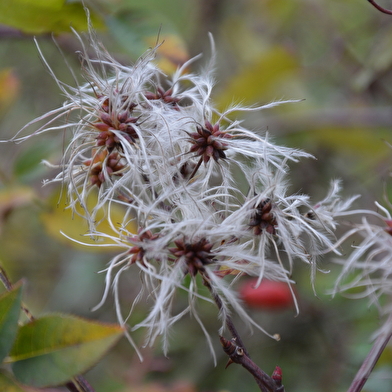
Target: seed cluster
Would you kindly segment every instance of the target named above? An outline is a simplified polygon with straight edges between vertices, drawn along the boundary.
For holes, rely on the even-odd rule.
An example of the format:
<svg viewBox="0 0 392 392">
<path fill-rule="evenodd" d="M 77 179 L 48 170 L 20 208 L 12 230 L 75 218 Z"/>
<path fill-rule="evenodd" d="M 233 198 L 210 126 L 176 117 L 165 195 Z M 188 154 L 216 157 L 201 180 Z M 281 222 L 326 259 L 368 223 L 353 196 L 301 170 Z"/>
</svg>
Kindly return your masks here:
<svg viewBox="0 0 392 392">
<path fill-rule="evenodd" d="M 176 248 L 170 248 L 169 251 L 176 257 L 176 261 L 183 260 L 186 270 L 191 276 L 195 276 L 198 272 L 202 272 L 205 270 L 205 266 L 212 263 L 214 259 L 214 255 L 211 251 L 213 246 L 206 238 L 202 238 L 199 240 L 192 242 L 188 242 L 187 238 L 182 238 L 174 241 Z"/>
<path fill-rule="evenodd" d="M 226 155 L 224 151 L 227 150 L 227 143 L 224 142 L 223 139 L 230 139 L 231 135 L 225 132 L 220 131 L 220 127 L 219 124 L 212 125 L 209 121 L 206 121 L 204 126 L 197 125 L 197 132 L 192 133 L 188 136 L 190 136 L 190 142 L 194 145 L 190 148 L 190 152 L 195 153 L 196 156 L 200 156 L 205 164 L 212 158 L 217 162 L 220 159 L 225 159 Z"/>
<path fill-rule="evenodd" d="M 105 177 L 108 175 L 116 175 L 120 176 L 122 175 L 121 171 L 124 169 L 124 165 L 122 161 L 121 155 L 115 151 L 109 154 L 108 150 L 107 149 L 96 151 L 92 159 L 84 161 L 84 165 L 88 167 L 90 180 L 91 185 L 95 185 L 99 187 L 105 182 Z"/>
<path fill-rule="evenodd" d="M 158 86 L 156 91 L 155 93 L 149 92 L 145 92 L 144 95 L 148 100 L 161 100 L 166 103 L 172 105 L 173 107 L 177 107 L 180 100 L 177 96 L 173 96 L 173 89 L 171 88 L 165 91 L 162 87 Z"/>
<path fill-rule="evenodd" d="M 259 203 L 255 208 L 255 211 L 253 212 L 249 226 L 253 231 L 254 235 L 261 235 L 264 231 L 270 234 L 276 234 L 275 226 L 277 226 L 277 222 L 273 212 L 273 205 L 270 199 L 268 198 Z"/>
<path fill-rule="evenodd" d="M 133 264 L 139 262 L 144 266 L 144 259 L 146 252 L 146 245 L 149 241 L 153 241 L 159 237 L 159 234 L 154 234 L 149 230 L 141 232 L 139 231 L 138 236 L 130 237 L 129 240 L 130 243 L 135 245 L 129 249 L 128 253 L 132 255 L 129 261 L 129 264 Z"/>
</svg>

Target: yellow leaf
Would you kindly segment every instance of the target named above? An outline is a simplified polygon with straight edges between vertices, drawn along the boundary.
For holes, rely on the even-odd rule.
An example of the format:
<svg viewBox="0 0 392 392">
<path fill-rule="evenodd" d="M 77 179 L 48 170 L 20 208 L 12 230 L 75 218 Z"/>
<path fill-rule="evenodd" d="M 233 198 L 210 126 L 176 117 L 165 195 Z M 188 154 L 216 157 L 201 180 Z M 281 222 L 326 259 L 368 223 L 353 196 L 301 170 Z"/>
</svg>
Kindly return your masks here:
<svg viewBox="0 0 392 392">
<path fill-rule="evenodd" d="M 186 62 L 189 58 L 189 54 L 186 48 L 185 42 L 177 35 L 173 34 L 167 34 L 160 38 L 160 42 L 162 42 L 157 51 L 157 64 L 165 73 L 170 74 L 174 72 L 180 66 Z M 152 47 L 156 46 L 157 36 L 152 36 L 146 38 L 147 43 Z"/>
<path fill-rule="evenodd" d="M 233 76 L 216 98 L 219 107 L 223 110 L 234 102 L 240 101 L 245 104 L 253 104 L 256 102 L 265 101 L 269 102 L 281 98 L 278 94 L 281 94 L 284 81 L 293 76 L 299 70 L 298 65 L 294 57 L 285 49 L 281 47 L 274 47 L 265 52 L 255 61 L 250 65 L 241 70 L 239 74 Z M 284 92 L 284 98 L 292 98 L 287 96 L 289 92 Z"/>
<path fill-rule="evenodd" d="M 376 137 L 373 129 L 355 127 L 351 128 L 347 127 L 331 127 L 320 128 L 312 131 L 311 135 L 313 139 L 322 145 L 338 151 L 340 150 L 343 153 L 351 153 L 360 156 L 362 160 L 367 158 L 372 159 L 376 158 L 381 159 L 385 155 L 390 154 L 390 150 L 382 140 L 383 136 L 387 141 L 390 131 L 389 129 L 379 129 Z"/>
<path fill-rule="evenodd" d="M 49 204 L 49 210 L 41 215 L 41 219 L 49 235 L 64 243 L 68 244 L 78 249 L 86 251 L 115 251 L 118 246 L 115 246 L 115 241 L 107 238 L 93 238 L 88 235 L 88 224 L 86 220 L 80 216 L 74 213 L 68 207 L 65 194 L 57 190 L 50 199 Z M 97 231 L 108 235 L 117 236 L 105 217 L 109 213 L 102 208 L 98 213 L 96 217 L 97 223 Z M 125 209 L 118 205 L 112 205 L 110 209 L 110 217 L 112 222 L 120 227 L 125 211 Z M 96 203 L 97 197 L 97 192 L 92 192 L 89 197 L 86 204 L 88 209 L 92 210 Z M 138 228 L 135 220 L 128 225 L 127 230 L 132 233 L 136 233 Z M 76 206 L 76 211 L 83 216 L 83 210 L 81 206 Z M 103 245 L 105 244 L 113 244 L 113 246 L 106 247 L 96 246 L 85 246 L 88 245 Z M 72 238 L 85 244 L 84 246 L 66 237 Z"/>
</svg>

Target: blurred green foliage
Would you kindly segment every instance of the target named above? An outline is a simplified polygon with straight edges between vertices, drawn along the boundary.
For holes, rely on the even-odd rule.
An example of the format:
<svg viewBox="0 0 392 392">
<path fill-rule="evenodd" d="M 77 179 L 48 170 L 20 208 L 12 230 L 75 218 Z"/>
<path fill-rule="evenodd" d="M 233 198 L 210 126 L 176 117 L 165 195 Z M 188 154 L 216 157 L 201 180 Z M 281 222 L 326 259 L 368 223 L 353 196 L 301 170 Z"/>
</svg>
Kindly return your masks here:
<svg viewBox="0 0 392 392">
<path fill-rule="evenodd" d="M 131 62 L 157 41 L 165 40 L 159 60 L 167 69 L 202 51 L 205 57 L 194 67 L 201 67 L 211 53 L 208 32 L 213 34 L 217 46 L 216 87 L 215 98 L 221 109 L 235 102 L 262 104 L 281 99 L 298 99 L 303 101 L 262 112 L 241 115 L 247 126 L 270 134 L 277 142 L 306 150 L 318 159 L 295 164 L 292 169 L 292 191 L 311 194 L 316 199 L 324 196 L 331 178 L 342 178 L 346 195 L 362 194 L 357 207 L 375 208 L 373 202 L 392 195 L 389 177 L 391 159 L 392 91 L 392 18 L 378 12 L 364 0 L 305 0 L 189 0 L 98 0 L 85 3 L 94 15 L 94 23 L 100 37 L 114 56 L 124 63 Z M 96 274 L 110 258 L 111 254 L 84 251 L 58 239 L 60 208 L 56 211 L 57 188 L 41 186 L 41 180 L 56 174 L 38 164 L 42 158 L 58 163 L 64 148 L 64 135 L 53 134 L 30 139 L 21 145 L 0 144 L 0 257 L 14 282 L 23 276 L 27 279 L 26 302 L 34 313 L 58 311 L 114 322 L 116 318 L 110 298 L 98 312 L 91 313 L 90 309 L 99 302 L 103 290 L 104 276 Z M 253 358 L 266 372 L 272 372 L 276 364 L 282 366 L 286 391 L 319 392 L 345 391 L 370 347 L 370 335 L 378 325 L 377 312 L 362 301 L 351 301 L 341 297 L 331 298 L 325 294 L 333 285 L 336 270 L 324 259 L 319 267 L 332 270 L 328 275 L 319 274 L 316 283 L 318 298 L 314 297 L 309 281 L 309 270 L 299 265 L 294 277 L 297 283 L 301 309 L 297 318 L 292 312 L 272 313 L 252 310 L 252 316 L 271 332 L 281 333 L 281 342 L 274 342 L 256 331 L 253 335 L 244 328 L 243 335 Z M 60 105 L 62 100 L 57 87 L 40 60 L 31 35 L 43 33 L 36 38 L 47 60 L 60 80 L 75 86 L 71 69 L 77 74 L 79 64 L 76 52 L 81 46 L 67 28 L 86 29 L 81 2 L 24 1 L 15 7 L 16 1 L 2 1 L 0 10 L 0 139 L 8 139 L 32 119 Z M 189 392 L 258 391 L 253 379 L 235 364 L 225 371 L 226 356 L 221 351 L 217 337 L 216 308 L 203 303 L 204 320 L 215 342 L 219 365 L 215 369 L 202 333 L 195 320 L 183 319 L 174 327 L 169 358 L 163 358 L 158 347 L 143 349 L 145 360 L 141 365 L 129 345 L 124 342 L 86 376 L 100 392 Z M 389 392 L 392 374 L 391 350 L 388 346 L 365 391 Z M 137 291 L 138 276 L 124 276 L 120 290 L 125 306 L 129 308 Z M 68 234 L 80 239 L 85 232 L 81 225 L 73 224 Z M 135 317 L 141 319 L 146 311 L 140 303 L 135 310 Z M 45 11 L 41 8 L 56 5 L 57 9 Z M 142 332 L 136 332 L 135 338 L 143 341 Z M 50 32 L 56 33 L 56 44 L 51 40 Z M 0 381 L 9 377 L 1 374 Z"/>
<path fill-rule="evenodd" d="M 0 298 L 0 362 L 2 362 L 8 354 L 12 346 L 16 336 L 20 312 L 22 296 L 22 286 L 19 282 L 12 291 L 3 294 Z"/>
<path fill-rule="evenodd" d="M 12 363 L 12 369 L 17 380 L 26 385 L 36 387 L 44 387 L 64 384 L 75 376 L 83 373 L 97 362 L 108 349 L 114 345 L 124 333 L 123 328 L 117 325 L 109 325 L 86 320 L 72 316 L 57 314 L 50 314 L 31 321 L 19 328 L 14 344 L 9 354 L 9 359 Z"/>
<path fill-rule="evenodd" d="M 33 387 L 42 387 L 62 385 L 92 367 L 119 339 L 124 333 L 124 328 L 115 324 L 106 324 L 91 321 L 67 315 L 55 314 L 46 315 L 39 318 L 34 318 L 22 302 L 22 281 L 13 286 L 9 281 L 6 273 L 3 268 L 0 268 L 1 279 L 8 291 L 0 296 L 0 363 L 12 363 L 13 374 L 4 371 L 4 365 L 0 373 L 0 389 L 4 392 L 24 391 L 28 392 Z M 20 316 L 22 309 L 29 322 L 19 326 Z"/>
<path fill-rule="evenodd" d="M 87 26 L 84 7 L 82 3 L 73 1 L 55 0 L 3 0 L 0 4 L 0 23 L 8 25 L 21 30 L 22 32 L 31 34 L 56 33 L 68 32 L 71 25 L 77 30 L 87 30 Z M 97 28 L 102 27 L 102 21 L 93 13 L 91 16 L 93 22 Z"/>
</svg>

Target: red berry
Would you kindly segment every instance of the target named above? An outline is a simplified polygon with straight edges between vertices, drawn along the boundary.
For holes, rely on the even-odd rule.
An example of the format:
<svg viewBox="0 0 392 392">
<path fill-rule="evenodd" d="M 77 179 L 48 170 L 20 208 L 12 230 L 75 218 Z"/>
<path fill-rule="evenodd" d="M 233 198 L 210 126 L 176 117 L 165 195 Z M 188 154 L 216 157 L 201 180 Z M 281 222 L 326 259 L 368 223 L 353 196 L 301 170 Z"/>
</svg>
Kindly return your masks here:
<svg viewBox="0 0 392 392">
<path fill-rule="evenodd" d="M 270 310 L 281 310 L 292 307 L 294 304 L 293 295 L 287 283 L 283 282 L 264 280 L 263 279 L 258 287 L 256 287 L 258 278 L 251 278 L 253 279 L 248 279 L 240 285 L 239 292 L 240 296 L 249 307 Z"/>
</svg>

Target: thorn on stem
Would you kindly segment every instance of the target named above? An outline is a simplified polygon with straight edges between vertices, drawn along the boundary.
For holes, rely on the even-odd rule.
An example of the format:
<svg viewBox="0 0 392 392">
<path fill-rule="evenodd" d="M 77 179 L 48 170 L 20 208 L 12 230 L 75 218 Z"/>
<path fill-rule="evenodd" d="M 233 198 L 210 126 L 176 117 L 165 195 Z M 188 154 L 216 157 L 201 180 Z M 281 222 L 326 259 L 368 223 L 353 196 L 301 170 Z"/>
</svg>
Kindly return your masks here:
<svg viewBox="0 0 392 392">
<path fill-rule="evenodd" d="M 230 359 L 229 359 L 225 367 L 226 370 L 228 367 L 229 366 L 233 363 L 235 362 L 233 361 Z"/>
</svg>

